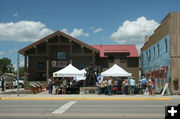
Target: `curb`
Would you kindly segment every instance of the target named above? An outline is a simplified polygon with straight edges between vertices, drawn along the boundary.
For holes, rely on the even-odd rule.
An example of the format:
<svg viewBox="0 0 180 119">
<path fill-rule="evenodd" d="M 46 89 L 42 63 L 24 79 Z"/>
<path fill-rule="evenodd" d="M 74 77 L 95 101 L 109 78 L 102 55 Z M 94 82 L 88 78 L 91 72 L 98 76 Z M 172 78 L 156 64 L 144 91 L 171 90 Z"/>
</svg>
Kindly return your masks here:
<svg viewBox="0 0 180 119">
<path fill-rule="evenodd" d="M 33 97 L 21 98 L 23 97 L 15 97 L 13 98 L 0 98 L 0 100 L 173 100 L 170 98 L 47 98 Z"/>
</svg>

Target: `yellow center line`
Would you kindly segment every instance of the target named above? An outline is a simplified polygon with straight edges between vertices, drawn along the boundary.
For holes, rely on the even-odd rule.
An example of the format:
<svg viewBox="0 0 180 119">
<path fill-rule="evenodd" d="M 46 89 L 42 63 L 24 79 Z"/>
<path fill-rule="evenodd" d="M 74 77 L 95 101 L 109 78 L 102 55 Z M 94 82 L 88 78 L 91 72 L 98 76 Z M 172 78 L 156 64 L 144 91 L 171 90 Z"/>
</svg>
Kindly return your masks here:
<svg viewBox="0 0 180 119">
<path fill-rule="evenodd" d="M 50 97 L 52 98 L 40 97 L 3 97 L 1 98 L 0 99 L 1 100 L 173 100 L 170 98 L 67 98 L 69 97 L 56 98 Z"/>
</svg>

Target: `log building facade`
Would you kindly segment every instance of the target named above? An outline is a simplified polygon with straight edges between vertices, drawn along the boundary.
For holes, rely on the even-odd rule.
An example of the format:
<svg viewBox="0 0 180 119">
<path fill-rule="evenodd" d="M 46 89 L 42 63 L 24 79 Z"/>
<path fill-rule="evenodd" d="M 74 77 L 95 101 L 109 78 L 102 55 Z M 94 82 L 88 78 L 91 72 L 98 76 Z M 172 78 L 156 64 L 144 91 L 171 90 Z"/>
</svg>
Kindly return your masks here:
<svg viewBox="0 0 180 119">
<path fill-rule="evenodd" d="M 19 51 L 20 54 L 24 55 L 25 63 L 25 88 L 29 88 L 31 82 L 38 81 L 42 82 L 46 87 L 48 78 L 52 76 L 53 72 L 57 71 L 63 68 L 69 64 L 71 63 L 71 64 L 79 69 L 82 69 L 86 67 L 91 63 L 94 63 L 97 67 L 98 65 L 98 69 L 103 71 L 109 68 L 110 67 L 115 63 L 119 65 L 127 71 L 131 73 L 137 81 L 139 78 L 139 56 L 135 45 L 89 45 L 60 31 L 57 31 L 53 33 L 44 38 L 39 40 L 40 41 L 35 42 L 28 46 L 20 50 Z"/>
</svg>

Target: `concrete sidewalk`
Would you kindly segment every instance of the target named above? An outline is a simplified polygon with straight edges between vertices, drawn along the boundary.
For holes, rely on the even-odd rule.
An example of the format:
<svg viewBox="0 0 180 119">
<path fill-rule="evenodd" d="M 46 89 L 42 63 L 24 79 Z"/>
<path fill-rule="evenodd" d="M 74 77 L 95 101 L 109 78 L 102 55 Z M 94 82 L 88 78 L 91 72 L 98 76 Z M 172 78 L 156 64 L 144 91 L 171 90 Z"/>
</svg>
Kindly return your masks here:
<svg viewBox="0 0 180 119">
<path fill-rule="evenodd" d="M 150 96 L 149 94 L 148 96 L 142 95 L 114 95 L 110 96 L 106 95 L 88 94 L 68 94 L 52 95 L 47 93 L 49 92 L 45 91 L 44 92 L 37 94 L 20 94 L 18 97 L 17 94 L 0 94 L 0 100 L 165 100 L 180 99 L 180 95 L 161 96 L 161 95 Z"/>
</svg>

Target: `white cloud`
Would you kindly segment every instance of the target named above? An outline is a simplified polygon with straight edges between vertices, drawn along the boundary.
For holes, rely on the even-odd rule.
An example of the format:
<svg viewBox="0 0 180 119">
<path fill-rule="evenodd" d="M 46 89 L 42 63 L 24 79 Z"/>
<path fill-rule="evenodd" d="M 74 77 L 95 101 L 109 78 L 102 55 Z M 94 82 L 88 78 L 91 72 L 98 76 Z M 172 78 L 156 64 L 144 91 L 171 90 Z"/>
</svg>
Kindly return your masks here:
<svg viewBox="0 0 180 119">
<path fill-rule="evenodd" d="M 64 28 L 61 30 L 61 31 L 72 36 L 73 37 L 77 37 L 82 36 L 87 37 L 91 36 L 89 34 L 84 32 L 83 29 L 76 29 L 78 28 L 72 29 L 74 30 L 70 33 L 68 33 L 68 30 Z"/>
<path fill-rule="evenodd" d="M 100 28 L 98 28 L 94 30 L 94 33 L 97 33 L 102 31 L 104 29 Z"/>
<path fill-rule="evenodd" d="M 9 50 L 8 53 L 12 53 L 18 51 L 18 49 L 12 49 L 14 50 Z"/>
<path fill-rule="evenodd" d="M 4 51 L 0 51 L 0 55 L 4 55 L 6 53 Z"/>
<path fill-rule="evenodd" d="M 129 21 L 127 20 L 123 22 L 122 26 L 119 26 L 119 27 L 117 31 L 111 34 L 110 38 L 116 42 L 120 44 L 136 44 L 138 51 L 141 48 L 145 40 L 145 35 L 152 35 L 152 34 L 154 31 L 159 25 L 156 21 L 152 20 L 148 20 L 143 16 L 136 19 L 138 20 L 135 21 Z"/>
<path fill-rule="evenodd" d="M 95 29 L 95 28 L 96 27 L 92 26 L 88 29 L 92 30 Z"/>
<path fill-rule="evenodd" d="M 17 11 L 15 14 L 12 15 L 15 17 L 19 16 L 18 15 Z"/>
<path fill-rule="evenodd" d="M 31 41 L 33 41 L 31 42 L 36 41 L 49 34 L 53 32 L 52 30 L 47 28 L 46 25 L 40 22 L 30 21 L 21 21 L 14 23 L 15 22 L 4 23 L 0 23 L 0 40 L 17 41 L 22 42 Z"/>
</svg>

